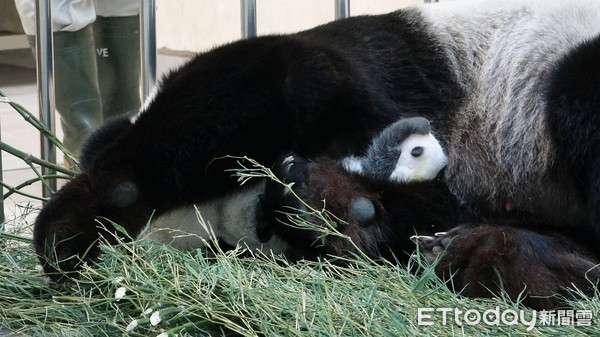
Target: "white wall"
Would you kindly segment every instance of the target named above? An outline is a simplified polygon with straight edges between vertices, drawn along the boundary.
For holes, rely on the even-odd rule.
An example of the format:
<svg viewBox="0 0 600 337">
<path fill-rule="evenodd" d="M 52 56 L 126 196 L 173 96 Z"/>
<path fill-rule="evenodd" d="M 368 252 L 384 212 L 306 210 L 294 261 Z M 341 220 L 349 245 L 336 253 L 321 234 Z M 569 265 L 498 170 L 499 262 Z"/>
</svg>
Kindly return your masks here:
<svg viewBox="0 0 600 337">
<path fill-rule="evenodd" d="M 214 46 L 241 38 L 240 0 L 157 0 L 157 45 L 159 49 L 194 52 L 206 50 Z M 331 21 L 334 17 L 334 0 L 257 0 L 257 34 L 262 35 L 272 33 L 282 33 L 298 31 Z M 423 0 L 350 0 L 350 15 L 385 13 L 409 5 L 423 3 Z"/>
</svg>

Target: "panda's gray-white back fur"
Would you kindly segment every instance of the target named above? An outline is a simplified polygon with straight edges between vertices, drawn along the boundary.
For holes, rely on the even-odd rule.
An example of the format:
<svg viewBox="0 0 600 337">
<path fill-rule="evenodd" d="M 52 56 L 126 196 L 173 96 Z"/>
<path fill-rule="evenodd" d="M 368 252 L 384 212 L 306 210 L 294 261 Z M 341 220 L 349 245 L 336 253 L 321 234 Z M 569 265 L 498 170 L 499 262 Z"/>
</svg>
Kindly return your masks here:
<svg viewBox="0 0 600 337">
<path fill-rule="evenodd" d="M 500 207 L 511 198 L 519 205 L 526 205 L 529 200 L 519 200 L 520 196 L 544 192 L 545 184 L 542 179 L 556 163 L 544 118 L 545 102 L 545 87 L 552 68 L 559 59 L 579 44 L 600 34 L 600 1 L 592 0 L 526 0 L 499 1 L 493 0 L 476 0 L 451 2 L 417 7 L 416 11 L 422 15 L 431 34 L 438 38 L 468 96 L 457 115 L 453 133 L 446 136 L 449 164 L 446 171 L 446 179 L 457 196 L 464 200 L 487 199 Z"/>
</svg>

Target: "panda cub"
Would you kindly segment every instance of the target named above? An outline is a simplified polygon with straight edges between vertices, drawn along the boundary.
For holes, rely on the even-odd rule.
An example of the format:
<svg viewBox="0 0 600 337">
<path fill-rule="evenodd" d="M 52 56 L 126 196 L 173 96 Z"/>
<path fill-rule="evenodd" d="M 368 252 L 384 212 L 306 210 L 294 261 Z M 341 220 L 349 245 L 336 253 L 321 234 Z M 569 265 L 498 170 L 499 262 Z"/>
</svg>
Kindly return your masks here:
<svg viewBox="0 0 600 337">
<path fill-rule="evenodd" d="M 432 180 L 445 167 L 448 161 L 441 145 L 431 132 L 430 122 L 424 117 L 413 117 L 399 120 L 383 130 L 380 134 L 373 139 L 364 156 L 359 157 L 349 156 L 342 159 L 341 163 L 346 171 L 356 173 L 372 180 L 402 183 L 406 182 Z"/>
</svg>

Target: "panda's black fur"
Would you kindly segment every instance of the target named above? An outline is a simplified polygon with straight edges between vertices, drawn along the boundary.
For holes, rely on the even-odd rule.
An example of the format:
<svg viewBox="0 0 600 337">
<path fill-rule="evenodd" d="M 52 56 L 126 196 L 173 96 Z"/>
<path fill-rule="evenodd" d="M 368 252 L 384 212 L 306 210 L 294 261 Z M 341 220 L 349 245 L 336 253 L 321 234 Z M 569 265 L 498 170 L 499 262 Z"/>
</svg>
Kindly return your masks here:
<svg viewBox="0 0 600 337">
<path fill-rule="evenodd" d="M 132 122 L 129 116 L 118 116 L 107 120 L 102 126 L 102 127 L 94 131 L 86 140 L 78 161 L 79 162 L 79 166 L 82 170 L 86 170 L 90 168 L 94 160 L 107 145 L 118 139 L 120 135 L 124 133 L 132 126 Z"/>
<path fill-rule="evenodd" d="M 161 80 L 156 93 L 132 123 L 120 119 L 93 135 L 82 155 L 83 172 L 54 195 L 41 211 L 34 228 L 34 245 L 46 272 L 77 270 L 79 265 L 73 254 L 90 261 L 97 258 L 98 221 L 107 218 L 122 226 L 135 238 L 152 214 L 159 218 L 175 211 L 235 195 L 241 188 L 226 170 L 237 166 L 236 161 L 224 156 L 246 156 L 266 165 L 280 165 L 280 156 L 292 151 L 297 158 L 306 158 L 290 179 L 305 187 L 302 193 L 314 204 L 326 195 L 334 213 L 344 214 L 355 197 L 367 197 L 377 208 L 377 217 L 370 223 L 357 223 L 348 217 L 350 236 L 363 240 L 369 253 L 399 255 L 413 250 L 408 235 L 457 228 L 450 233 L 458 238 L 483 237 L 475 247 L 472 241 L 447 247 L 441 238 L 423 244 L 424 249 L 442 246 L 448 249 L 437 269 L 441 276 L 460 265 L 464 284 L 497 282 L 479 267 L 495 262 L 493 252 L 503 234 L 528 253 L 509 255 L 524 265 L 535 264 L 554 281 L 521 276 L 521 270 L 509 263 L 497 266 L 502 276 L 514 279 L 509 294 L 517 296 L 525 279 L 532 295 L 545 295 L 571 283 L 582 284 L 584 268 L 597 259 L 600 240 L 600 108 L 600 29 L 597 25 L 600 9 L 595 1 L 550 1 L 548 6 L 535 1 L 501 3 L 496 11 L 486 11 L 495 1 L 456 2 L 411 8 L 380 16 L 362 16 L 334 22 L 296 34 L 255 38 L 232 43 L 199 55 Z M 340 169 L 336 163 L 343 157 L 362 153 L 376 134 L 398 119 L 413 116 L 428 118 L 450 161 L 439 180 L 394 186 L 369 181 Z M 347 251 L 342 241 L 327 242 L 323 247 L 311 247 L 310 233 L 298 233 L 274 221 L 276 208 L 287 204 L 276 187 L 269 187 L 256 202 L 257 235 L 265 239 L 272 235 L 289 239 L 292 249 L 301 250 L 304 256 Z M 559 40 L 550 29 L 575 26 L 569 39 Z M 348 193 L 330 193 L 334 181 L 346 183 Z M 548 267 L 554 256 L 568 254 L 562 265 Z M 474 223 L 489 221 L 498 225 L 459 226 L 463 221 Z M 263 190 L 257 181 L 242 190 Z M 522 35 L 535 36 L 535 40 L 512 41 Z M 544 28 L 537 32 L 537 25 L 519 26 L 524 22 L 538 23 Z M 563 12 L 573 16 L 554 22 Z M 544 14 L 553 20 L 545 27 Z M 565 9 L 576 4 L 580 12 Z"/>
</svg>

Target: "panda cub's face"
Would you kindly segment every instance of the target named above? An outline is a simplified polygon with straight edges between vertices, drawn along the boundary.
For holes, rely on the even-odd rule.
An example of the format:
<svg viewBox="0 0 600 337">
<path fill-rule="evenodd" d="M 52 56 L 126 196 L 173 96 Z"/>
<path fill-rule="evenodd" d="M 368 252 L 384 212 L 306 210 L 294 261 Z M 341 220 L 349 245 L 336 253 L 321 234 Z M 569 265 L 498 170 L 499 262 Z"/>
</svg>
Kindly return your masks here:
<svg viewBox="0 0 600 337">
<path fill-rule="evenodd" d="M 438 140 L 434 137 L 428 120 L 421 117 L 413 117 L 399 120 L 383 130 L 373 139 L 364 156 L 360 157 L 350 156 L 343 159 L 341 163 L 346 171 L 353 172 L 375 180 L 395 182 L 399 183 L 413 181 L 433 180 L 447 163 L 447 158 Z"/>
<path fill-rule="evenodd" d="M 426 134 L 414 134 L 405 139 L 398 147 L 399 148 L 397 160 L 393 169 L 389 176 L 389 180 L 395 182 L 422 181 L 434 179 L 436 176 L 447 163 L 447 157 L 437 139 L 430 133 Z"/>
</svg>

